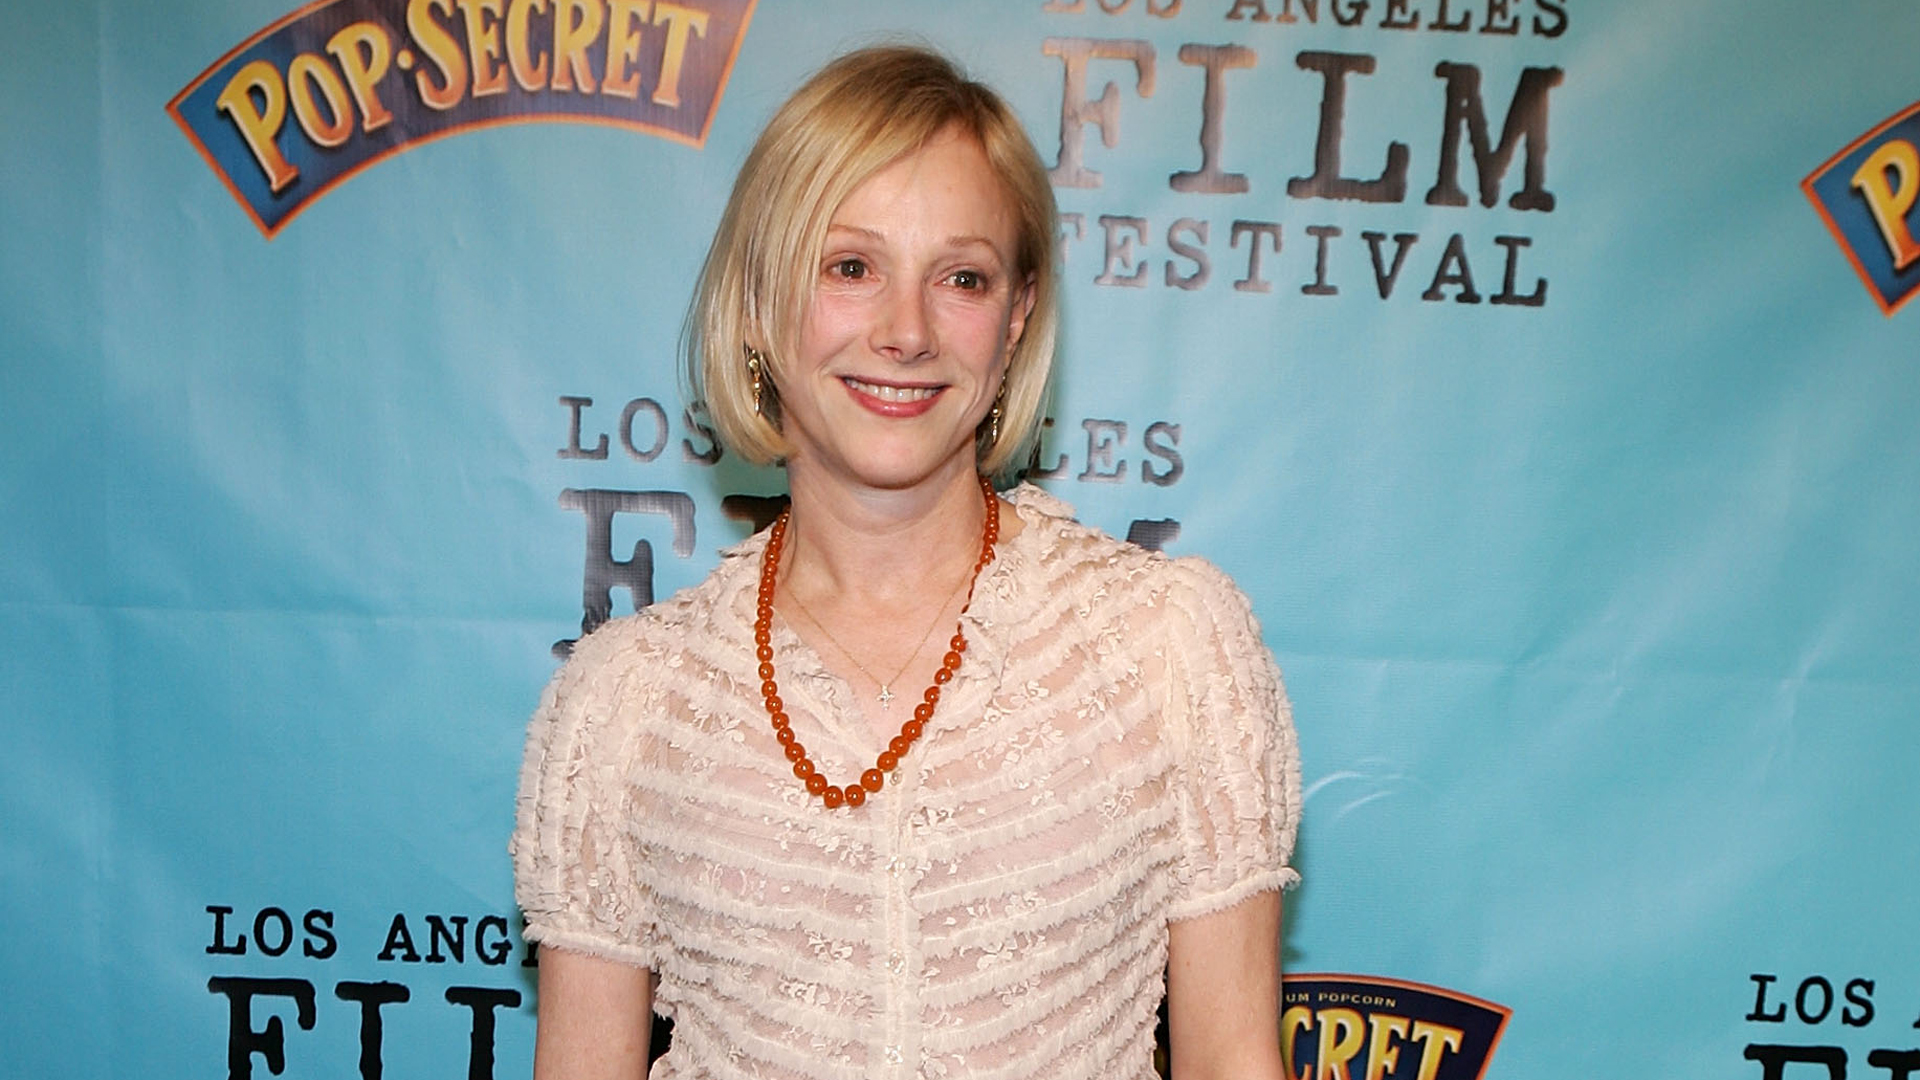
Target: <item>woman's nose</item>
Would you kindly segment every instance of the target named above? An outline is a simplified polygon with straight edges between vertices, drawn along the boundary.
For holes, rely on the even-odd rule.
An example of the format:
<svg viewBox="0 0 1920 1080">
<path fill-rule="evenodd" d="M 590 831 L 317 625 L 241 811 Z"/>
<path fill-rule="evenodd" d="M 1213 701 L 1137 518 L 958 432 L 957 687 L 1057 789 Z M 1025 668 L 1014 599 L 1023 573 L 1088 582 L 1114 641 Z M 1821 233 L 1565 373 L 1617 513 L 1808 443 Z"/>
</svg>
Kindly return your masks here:
<svg viewBox="0 0 1920 1080">
<path fill-rule="evenodd" d="M 882 310 L 875 328 L 875 344 L 878 349 L 903 362 L 920 359 L 933 353 L 934 337 L 927 297 L 922 289 L 911 283 L 889 288 L 882 302 Z"/>
</svg>

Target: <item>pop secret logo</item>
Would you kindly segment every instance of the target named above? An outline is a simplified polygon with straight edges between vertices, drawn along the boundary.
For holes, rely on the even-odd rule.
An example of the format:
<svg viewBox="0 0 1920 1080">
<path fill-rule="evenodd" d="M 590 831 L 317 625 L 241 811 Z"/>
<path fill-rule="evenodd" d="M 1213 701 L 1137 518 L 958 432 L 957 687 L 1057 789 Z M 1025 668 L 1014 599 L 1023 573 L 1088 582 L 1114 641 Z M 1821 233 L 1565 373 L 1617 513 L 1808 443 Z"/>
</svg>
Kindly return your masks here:
<svg viewBox="0 0 1920 1080">
<path fill-rule="evenodd" d="M 169 103 L 168 110 L 268 237 L 331 187 L 383 158 L 429 139 L 495 123 L 570 120 L 627 126 L 697 146 L 704 142 L 756 0 L 319 0 L 266 27 L 196 77 Z"/>
<path fill-rule="evenodd" d="M 1512 1011 L 1502 1006 L 1440 987 L 1382 977 L 1348 974 L 1289 974 L 1284 976 L 1280 1044 L 1288 1076 L 1305 1080 L 1480 1080 L 1486 1071 Z"/>
<path fill-rule="evenodd" d="M 1920 103 L 1915 103 L 1852 142 L 1803 181 L 1802 187 L 1880 307 L 1889 316 L 1920 292 L 1920 243 L 1914 236 L 1920 192 Z"/>
</svg>

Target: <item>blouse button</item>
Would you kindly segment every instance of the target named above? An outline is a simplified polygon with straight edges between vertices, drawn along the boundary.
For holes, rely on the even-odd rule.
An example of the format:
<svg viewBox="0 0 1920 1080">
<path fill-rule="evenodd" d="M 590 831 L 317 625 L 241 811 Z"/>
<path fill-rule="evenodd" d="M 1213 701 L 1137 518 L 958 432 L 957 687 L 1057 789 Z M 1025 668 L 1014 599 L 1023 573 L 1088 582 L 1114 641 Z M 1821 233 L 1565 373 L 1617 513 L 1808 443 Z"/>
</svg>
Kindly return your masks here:
<svg viewBox="0 0 1920 1080">
<path fill-rule="evenodd" d="M 903 1059 L 901 1048 L 896 1045 L 890 1045 L 885 1047 L 884 1052 L 885 1059 L 888 1064 L 898 1065 L 902 1063 Z"/>
<path fill-rule="evenodd" d="M 887 962 L 887 966 L 890 972 L 897 975 L 903 972 L 905 965 L 904 956 L 900 951 L 896 950 L 890 953 Z"/>
</svg>

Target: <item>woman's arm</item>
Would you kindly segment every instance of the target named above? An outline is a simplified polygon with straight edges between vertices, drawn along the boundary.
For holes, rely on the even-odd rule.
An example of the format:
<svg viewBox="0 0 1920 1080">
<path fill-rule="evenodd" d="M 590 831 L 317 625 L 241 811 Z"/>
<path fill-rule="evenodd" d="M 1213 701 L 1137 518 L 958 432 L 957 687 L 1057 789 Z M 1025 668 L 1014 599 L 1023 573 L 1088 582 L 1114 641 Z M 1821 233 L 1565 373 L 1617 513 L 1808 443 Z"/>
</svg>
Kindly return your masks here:
<svg viewBox="0 0 1920 1080">
<path fill-rule="evenodd" d="M 1281 911 L 1280 892 L 1270 889 L 1215 913 L 1170 924 L 1168 987 L 1169 1036 L 1172 1080 L 1286 1080 L 1280 1051 L 1278 1026 L 1280 981 L 1278 937 Z"/>
<path fill-rule="evenodd" d="M 534 1080 L 642 1080 L 647 1074 L 653 986 L 653 974 L 646 969 L 559 949 L 542 949 L 539 956 L 539 990 Z"/>
</svg>

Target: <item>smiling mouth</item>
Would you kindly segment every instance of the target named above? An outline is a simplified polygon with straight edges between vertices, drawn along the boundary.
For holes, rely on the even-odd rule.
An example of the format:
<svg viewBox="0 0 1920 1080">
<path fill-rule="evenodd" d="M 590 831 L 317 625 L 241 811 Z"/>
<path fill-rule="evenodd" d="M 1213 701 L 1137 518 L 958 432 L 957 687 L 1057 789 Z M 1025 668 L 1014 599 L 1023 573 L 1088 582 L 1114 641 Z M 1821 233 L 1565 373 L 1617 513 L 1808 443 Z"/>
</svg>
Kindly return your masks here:
<svg viewBox="0 0 1920 1080">
<path fill-rule="evenodd" d="M 856 391 L 884 401 L 892 402 L 909 403 L 928 400 L 940 393 L 941 387 L 901 387 L 867 382 L 851 377 L 843 377 L 844 384 Z"/>
</svg>

